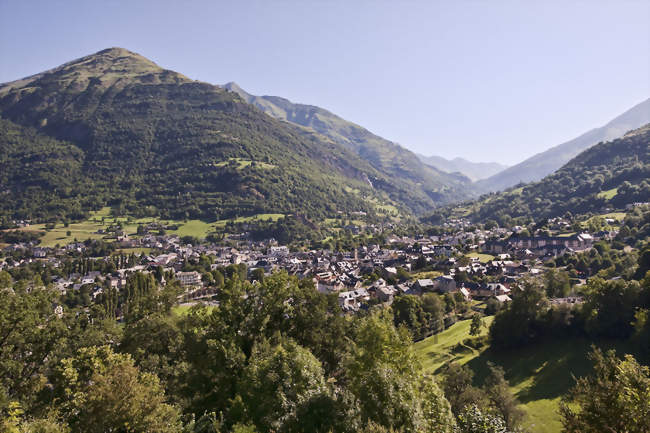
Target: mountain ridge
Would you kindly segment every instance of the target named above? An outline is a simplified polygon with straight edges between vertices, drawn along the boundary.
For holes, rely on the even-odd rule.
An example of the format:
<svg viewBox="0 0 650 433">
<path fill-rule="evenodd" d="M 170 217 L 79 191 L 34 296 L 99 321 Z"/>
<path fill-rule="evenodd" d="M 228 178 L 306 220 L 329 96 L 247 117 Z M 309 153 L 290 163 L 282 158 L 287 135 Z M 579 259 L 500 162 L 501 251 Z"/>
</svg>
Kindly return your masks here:
<svg viewBox="0 0 650 433">
<path fill-rule="evenodd" d="M 277 96 L 256 96 L 247 92 L 234 82 L 229 82 L 221 87 L 237 94 L 245 101 L 257 107 L 272 117 L 305 127 L 310 128 L 353 151 L 377 169 L 388 174 L 397 182 L 406 180 L 410 189 L 422 191 L 434 200 L 439 198 L 427 191 L 447 185 L 458 199 L 475 195 L 469 178 L 459 173 L 448 173 L 423 163 L 414 153 L 398 144 L 385 139 L 352 122 L 348 121 L 333 113 L 318 106 L 294 103 L 285 98 Z"/>
<path fill-rule="evenodd" d="M 650 121 L 650 97 L 611 120 L 601 127 L 594 128 L 573 139 L 550 148 L 531 157 L 492 176 L 477 182 L 477 186 L 485 192 L 503 190 L 520 183 L 525 183 L 539 180 L 563 166 L 579 153 L 600 142 L 613 140 L 622 136 L 628 131 L 639 128 Z"/>
<path fill-rule="evenodd" d="M 620 209 L 636 202 L 650 202 L 650 123 L 625 133 L 622 137 L 592 146 L 578 154 L 558 170 L 540 180 L 501 192 L 485 194 L 475 201 L 461 204 L 457 209 L 449 208 L 444 211 L 459 212 L 475 221 L 496 220 L 499 224 L 510 225 L 516 218 L 521 225 L 531 220 L 563 216 L 568 212 L 572 214 L 601 213 L 607 209 Z M 434 220 L 445 216 L 445 212 L 436 212 Z"/>
<path fill-rule="evenodd" d="M 393 187 L 387 178 L 351 152 L 313 133 L 274 119 L 217 86 L 189 79 L 182 74 L 162 68 L 144 57 L 125 49 L 113 48 L 82 57 L 49 70 L 0 86 L 0 147 L 2 151 L 0 189 L 6 197 L 0 208 L 5 216 L 24 218 L 57 219 L 78 218 L 92 209 L 107 205 L 137 216 L 159 215 L 171 218 L 217 219 L 262 213 L 302 213 L 310 217 L 336 214 L 337 210 L 374 212 L 379 205 L 395 205 L 409 212 L 404 203 L 392 201 L 389 196 L 407 196 L 409 192 Z M 60 161 L 46 158 L 41 149 L 53 149 L 66 156 L 62 163 L 72 176 L 68 185 L 61 177 L 49 176 L 52 183 L 30 184 L 30 170 L 40 169 L 47 173 Z"/>
<path fill-rule="evenodd" d="M 0 209 L 6 217 L 57 219 L 78 218 L 89 210 L 108 205 L 135 216 L 159 215 L 169 218 L 219 219 L 267 213 L 303 214 L 310 218 L 324 218 L 340 212 L 363 211 L 371 215 L 386 215 L 386 208 L 403 215 L 421 214 L 464 194 L 468 179 L 427 170 L 431 175 L 423 186 L 408 178 L 419 176 L 408 167 L 401 172 L 372 164 L 357 152 L 312 129 L 269 116 L 237 94 L 208 83 L 192 80 L 177 72 L 165 69 L 143 56 L 122 48 L 109 48 L 27 77 L 0 85 L 1 150 L 7 156 L 0 161 L 0 167 L 7 174 L 0 184 L 0 191 L 7 195 Z M 58 161 L 36 156 L 44 148 L 55 148 L 66 155 L 66 170 L 74 174 L 70 184 L 55 176 L 40 186 L 25 182 L 27 162 L 35 159 L 47 174 Z M 11 205 L 20 201 L 20 210 Z"/>
</svg>

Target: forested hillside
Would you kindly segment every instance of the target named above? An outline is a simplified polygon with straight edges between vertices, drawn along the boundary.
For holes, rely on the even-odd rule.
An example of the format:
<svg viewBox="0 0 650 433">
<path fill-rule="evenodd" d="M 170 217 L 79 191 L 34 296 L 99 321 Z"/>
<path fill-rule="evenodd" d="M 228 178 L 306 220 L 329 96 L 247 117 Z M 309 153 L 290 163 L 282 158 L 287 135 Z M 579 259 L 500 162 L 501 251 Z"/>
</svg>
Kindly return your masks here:
<svg viewBox="0 0 650 433">
<path fill-rule="evenodd" d="M 475 220 L 494 219 L 502 223 L 516 217 L 526 217 L 537 219 L 563 215 L 567 212 L 574 214 L 597 211 L 607 207 L 620 208 L 635 202 L 650 202 L 650 124 L 613 141 L 599 144 L 583 152 L 559 170 L 541 181 L 508 190 L 504 192 L 482 196 L 478 201 L 465 204 L 455 210 Z"/>
<path fill-rule="evenodd" d="M 93 208 L 108 204 L 123 214 L 164 216 L 170 218 L 215 219 L 262 213 L 301 213 L 311 218 L 332 215 L 339 211 L 374 211 L 379 204 L 397 205 L 403 211 L 423 212 L 439 201 L 451 199 L 446 186 L 428 191 L 430 200 L 422 200 L 422 193 L 414 192 L 343 147 L 319 134 L 267 116 L 232 93 L 212 85 L 191 80 L 181 74 L 161 68 L 149 60 L 123 49 L 115 48 L 102 51 L 37 75 L 3 85 L 0 89 L 2 191 L 5 198 L 0 208 L 6 218 L 57 219 L 75 218 Z"/>
<path fill-rule="evenodd" d="M 403 200 L 408 200 L 409 205 L 417 208 L 434 206 L 441 202 L 458 201 L 473 195 L 474 188 L 469 178 L 454 172 L 458 170 L 444 170 L 425 164 L 414 153 L 399 145 L 376 135 L 362 127 L 344 119 L 320 107 L 310 105 L 294 103 L 284 98 L 276 96 L 257 96 L 249 94 L 235 83 L 231 82 L 223 86 L 275 118 L 312 129 L 357 154 L 380 172 L 386 174 L 394 185 L 409 193 Z M 411 200 L 418 201 L 416 205 Z"/>
</svg>

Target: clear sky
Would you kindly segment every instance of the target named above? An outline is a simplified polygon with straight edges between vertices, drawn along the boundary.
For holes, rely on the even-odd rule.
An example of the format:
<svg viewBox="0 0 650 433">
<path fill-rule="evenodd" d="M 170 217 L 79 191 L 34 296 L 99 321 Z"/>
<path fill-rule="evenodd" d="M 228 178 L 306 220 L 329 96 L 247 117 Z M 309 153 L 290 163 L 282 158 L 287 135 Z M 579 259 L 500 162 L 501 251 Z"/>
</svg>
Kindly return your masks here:
<svg viewBox="0 0 650 433">
<path fill-rule="evenodd" d="M 111 46 L 127 48 L 194 79 L 220 84 L 233 80 L 250 93 L 284 96 L 296 102 L 318 105 L 420 153 L 449 157 L 460 156 L 477 161 L 496 161 L 512 164 L 603 124 L 650 96 L 650 1 L 546 1 L 320 1 L 312 0 L 242 1 L 60 1 L 0 0 L 0 82 L 12 81 Z"/>
</svg>

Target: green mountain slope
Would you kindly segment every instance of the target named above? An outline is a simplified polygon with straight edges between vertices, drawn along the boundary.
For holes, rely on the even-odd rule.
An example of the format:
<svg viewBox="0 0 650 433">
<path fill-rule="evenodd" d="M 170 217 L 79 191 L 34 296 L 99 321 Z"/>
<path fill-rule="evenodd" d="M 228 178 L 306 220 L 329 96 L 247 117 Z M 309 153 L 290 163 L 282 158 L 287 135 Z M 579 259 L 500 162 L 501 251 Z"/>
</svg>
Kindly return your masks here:
<svg viewBox="0 0 650 433">
<path fill-rule="evenodd" d="M 559 170 L 539 181 L 500 193 L 485 195 L 476 201 L 462 206 L 464 214 L 475 220 L 495 219 L 502 222 L 511 217 L 529 217 L 535 219 L 558 216 L 570 212 L 574 214 L 596 211 L 606 207 L 614 207 L 621 208 L 633 202 L 650 202 L 650 123 L 623 136 L 622 138 L 593 146 L 577 156 Z"/>
<path fill-rule="evenodd" d="M 495 162 L 474 162 L 458 157 L 450 160 L 439 156 L 428 156 L 416 154 L 421 161 L 426 164 L 448 173 L 459 172 L 474 181 L 484 179 L 500 172 L 509 167 Z"/>
<path fill-rule="evenodd" d="M 580 153 L 599 142 L 612 140 L 620 137 L 628 131 L 638 128 L 650 121 L 650 97 L 601 127 L 594 129 L 574 139 L 549 149 L 477 183 L 477 187 L 484 191 L 500 191 L 520 183 L 524 183 L 537 181 L 557 170 Z"/>
<path fill-rule="evenodd" d="M 389 177 L 394 185 L 401 189 L 408 191 L 418 203 L 411 203 L 411 206 L 433 206 L 441 202 L 458 201 L 473 195 L 473 187 L 469 178 L 457 173 L 450 173 L 425 164 L 412 152 L 330 112 L 317 106 L 298 104 L 277 96 L 257 96 L 249 94 L 232 81 L 223 87 L 239 95 L 242 99 L 259 108 L 274 118 L 312 129 L 359 155 L 362 159 L 369 162 L 375 169 Z"/>
<path fill-rule="evenodd" d="M 120 48 L 111 48 L 74 61 L 40 74 L 0 86 L 0 152 L 0 189 L 5 199 L 0 207 L 4 216 L 47 219 L 72 217 L 106 204 L 135 215 L 159 215 L 171 218 L 218 219 L 262 213 L 302 213 L 310 217 L 319 217 L 352 210 L 372 212 L 381 204 L 393 204 L 405 210 L 425 211 L 432 201 L 408 208 L 409 202 L 417 204 L 418 195 L 411 194 L 355 154 L 317 133 L 274 119 L 220 87 L 192 80 L 178 73 L 164 69 L 141 56 Z"/>
</svg>

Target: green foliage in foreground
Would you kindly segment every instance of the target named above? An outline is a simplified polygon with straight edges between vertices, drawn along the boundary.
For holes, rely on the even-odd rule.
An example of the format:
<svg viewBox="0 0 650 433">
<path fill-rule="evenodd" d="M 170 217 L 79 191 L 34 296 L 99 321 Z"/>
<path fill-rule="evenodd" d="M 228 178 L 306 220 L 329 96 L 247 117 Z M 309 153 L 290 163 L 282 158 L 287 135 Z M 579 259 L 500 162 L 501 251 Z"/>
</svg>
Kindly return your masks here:
<svg viewBox="0 0 650 433">
<path fill-rule="evenodd" d="M 52 422 L 58 431 L 83 432 L 105 431 L 128 432 L 201 432 L 208 424 L 213 431 L 346 432 L 383 429 L 400 432 L 453 432 L 456 424 L 447 401 L 433 378 L 422 373 L 413 352 L 408 331 L 394 328 L 390 311 L 376 311 L 362 317 L 343 317 L 335 297 L 320 294 L 308 283 L 279 272 L 253 285 L 233 274 L 218 295 L 219 306 L 210 309 L 197 305 L 184 315 L 173 314 L 168 290 L 155 291 L 155 274 L 133 276 L 131 295 L 123 300 L 124 322 L 119 327 L 112 318 L 110 297 L 86 310 L 66 307 L 60 317 L 52 306 L 59 304 L 58 294 L 40 286 L 27 291 L 14 284 L 14 290 L 4 289 L 0 301 L 0 408 L 10 428 L 22 432 L 35 422 Z"/>
<path fill-rule="evenodd" d="M 595 433 L 612 431 L 617 432 L 642 433 L 650 431 L 650 368 L 641 365 L 629 354 L 622 360 L 617 358 L 613 350 L 604 354 L 597 349 L 590 355 L 595 364 L 593 373 L 587 377 L 579 378 L 568 396 L 564 398 L 560 409 L 563 416 L 564 432 L 569 433 Z"/>
</svg>

